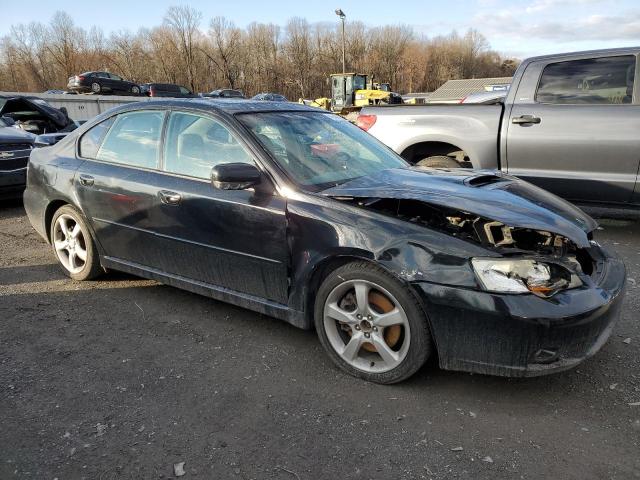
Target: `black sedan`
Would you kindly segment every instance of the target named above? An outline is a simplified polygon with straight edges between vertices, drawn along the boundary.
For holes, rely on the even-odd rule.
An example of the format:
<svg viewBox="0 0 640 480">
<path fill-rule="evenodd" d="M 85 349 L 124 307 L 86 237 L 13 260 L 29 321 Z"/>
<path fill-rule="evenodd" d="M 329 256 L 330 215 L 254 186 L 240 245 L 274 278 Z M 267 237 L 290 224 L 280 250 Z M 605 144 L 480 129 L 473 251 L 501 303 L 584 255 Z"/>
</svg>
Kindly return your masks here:
<svg viewBox="0 0 640 480">
<path fill-rule="evenodd" d="M 229 302 L 281 319 L 301 328 L 314 328 L 330 358 L 348 373 L 377 383 L 396 383 L 415 373 L 431 355 L 436 355 L 442 368 L 511 376 L 531 376 L 570 368 L 596 352 L 608 338 L 620 309 L 626 273 L 622 262 L 592 239 L 596 223 L 576 207 L 523 181 L 500 173 L 413 168 L 374 138 L 334 114 L 295 104 L 238 100 L 191 100 L 130 104 L 104 113 L 50 148 L 36 149 L 31 156 L 25 205 L 31 224 L 50 244 L 64 272 L 76 281 L 95 278 L 107 269 L 120 270 Z"/>
<path fill-rule="evenodd" d="M 99 71 L 92 71 L 69 77 L 67 87 L 68 90 L 75 92 L 91 92 L 96 94 L 113 93 L 132 94 L 136 95 L 140 94 L 140 86 L 136 83 L 125 80 L 121 77 L 112 73 Z"/>
</svg>

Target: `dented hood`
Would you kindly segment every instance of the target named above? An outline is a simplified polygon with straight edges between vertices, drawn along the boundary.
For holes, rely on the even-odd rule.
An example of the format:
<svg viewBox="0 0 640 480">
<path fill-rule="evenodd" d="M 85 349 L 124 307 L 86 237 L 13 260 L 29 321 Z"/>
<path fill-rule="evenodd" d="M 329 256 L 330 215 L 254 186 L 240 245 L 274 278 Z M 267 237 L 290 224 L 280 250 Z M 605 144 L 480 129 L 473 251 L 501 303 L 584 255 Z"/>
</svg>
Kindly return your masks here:
<svg viewBox="0 0 640 480">
<path fill-rule="evenodd" d="M 498 172 L 463 170 L 443 170 L 415 168 L 383 170 L 373 175 L 358 178 L 323 191 L 323 195 L 335 197 L 410 199 L 478 215 L 487 219 L 501 222 L 508 226 L 541 230 L 561 235 L 571 240 L 579 247 L 589 247 L 588 233 L 597 228 L 597 223 L 578 208 L 554 195 L 527 182 Z"/>
</svg>

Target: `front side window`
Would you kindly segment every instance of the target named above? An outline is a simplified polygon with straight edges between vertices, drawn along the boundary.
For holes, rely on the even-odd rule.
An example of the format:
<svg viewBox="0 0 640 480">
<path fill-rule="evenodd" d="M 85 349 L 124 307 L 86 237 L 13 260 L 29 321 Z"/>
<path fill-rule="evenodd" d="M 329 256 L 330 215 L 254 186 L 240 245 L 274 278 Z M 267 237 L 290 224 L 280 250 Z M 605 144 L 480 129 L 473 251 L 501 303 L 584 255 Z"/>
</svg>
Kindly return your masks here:
<svg viewBox="0 0 640 480">
<path fill-rule="evenodd" d="M 116 116 L 114 123 L 109 130 L 96 155 L 95 159 L 110 162 L 145 168 L 158 168 L 159 148 L 164 112 L 158 111 L 137 111 L 120 114 Z"/>
<path fill-rule="evenodd" d="M 111 78 L 111 79 L 120 81 L 123 79 L 117 75 L 113 74 L 109 74 Z"/>
<path fill-rule="evenodd" d="M 324 113 L 296 112 L 270 112 L 238 115 L 239 120 L 249 128 L 284 171 L 297 183 L 304 188 L 314 191 L 319 191 L 356 178 L 373 174 L 386 169 L 397 168 L 406 168 L 408 165 L 403 159 L 362 130 L 336 115 Z"/>
<path fill-rule="evenodd" d="M 632 100 L 636 60 L 634 55 L 621 56 L 574 60 L 549 64 L 544 68 L 536 94 L 536 101 L 541 103 L 562 104 L 630 104 Z"/>
<path fill-rule="evenodd" d="M 240 162 L 254 164 L 253 158 L 240 144 L 226 127 L 212 118 L 190 113 L 174 112 L 170 115 L 165 139 L 164 158 L 164 169 L 169 172 L 204 179 L 210 179 L 212 167 L 219 164 Z"/>
</svg>

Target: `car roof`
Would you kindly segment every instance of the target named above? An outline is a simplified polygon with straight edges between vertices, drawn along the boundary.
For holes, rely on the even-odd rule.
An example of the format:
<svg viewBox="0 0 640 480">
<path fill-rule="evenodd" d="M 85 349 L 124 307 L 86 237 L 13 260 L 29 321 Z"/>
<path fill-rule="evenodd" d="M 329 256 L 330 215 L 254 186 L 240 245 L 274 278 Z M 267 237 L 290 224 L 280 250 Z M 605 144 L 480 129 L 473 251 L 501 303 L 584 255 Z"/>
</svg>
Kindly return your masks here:
<svg viewBox="0 0 640 480">
<path fill-rule="evenodd" d="M 285 103 L 273 102 L 267 102 L 249 99 L 220 99 L 204 97 L 197 97 L 199 98 L 155 100 L 126 104 L 116 109 L 120 112 L 135 110 L 142 110 L 147 109 L 151 106 L 159 106 L 196 109 L 207 111 L 217 111 L 231 115 L 245 113 L 274 112 L 300 112 L 331 113 L 327 111 L 317 108 L 289 102 Z"/>
</svg>

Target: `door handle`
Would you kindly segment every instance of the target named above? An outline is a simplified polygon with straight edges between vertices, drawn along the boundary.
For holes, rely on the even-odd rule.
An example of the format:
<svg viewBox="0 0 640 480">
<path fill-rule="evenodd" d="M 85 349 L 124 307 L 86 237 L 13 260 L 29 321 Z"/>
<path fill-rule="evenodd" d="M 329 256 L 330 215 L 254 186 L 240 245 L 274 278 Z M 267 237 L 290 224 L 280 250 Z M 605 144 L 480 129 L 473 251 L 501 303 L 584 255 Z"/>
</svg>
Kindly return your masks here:
<svg viewBox="0 0 640 480">
<path fill-rule="evenodd" d="M 169 205 L 179 205 L 183 197 L 178 193 L 166 190 L 161 190 L 158 194 L 162 203 Z"/>
<path fill-rule="evenodd" d="M 513 117 L 512 119 L 512 123 L 515 124 L 523 125 L 532 124 L 540 124 L 541 122 L 541 118 L 531 115 L 523 115 L 519 117 Z"/>
<path fill-rule="evenodd" d="M 79 181 L 81 185 L 86 186 L 93 186 L 94 184 L 94 179 L 91 175 L 81 174 L 79 177 Z"/>
</svg>

